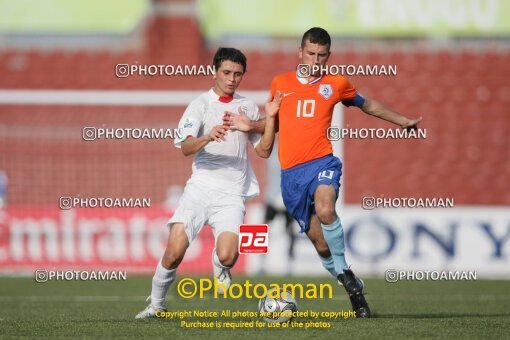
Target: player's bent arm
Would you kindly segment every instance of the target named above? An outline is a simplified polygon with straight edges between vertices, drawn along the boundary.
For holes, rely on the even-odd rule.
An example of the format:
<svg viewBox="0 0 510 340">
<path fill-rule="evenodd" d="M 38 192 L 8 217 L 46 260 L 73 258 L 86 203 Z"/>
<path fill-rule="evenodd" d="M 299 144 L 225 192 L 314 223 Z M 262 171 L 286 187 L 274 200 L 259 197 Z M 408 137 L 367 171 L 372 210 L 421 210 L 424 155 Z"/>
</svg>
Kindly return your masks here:
<svg viewBox="0 0 510 340">
<path fill-rule="evenodd" d="M 278 90 L 273 97 L 272 95 L 265 104 L 266 117 L 265 122 L 264 131 L 260 143 L 256 146 L 256 151 L 258 155 L 264 158 L 268 158 L 270 156 L 274 142 L 275 135 L 277 127 L 276 119 L 282 99 L 281 94 Z"/>
<path fill-rule="evenodd" d="M 264 131 L 260 141 L 258 145 L 256 146 L 255 150 L 258 155 L 263 158 L 268 158 L 271 154 L 274 143 L 275 135 L 276 131 L 275 126 L 276 128 L 276 120 L 274 116 L 272 117 L 268 117 L 264 119 L 265 125 Z"/>
<path fill-rule="evenodd" d="M 240 131 L 245 132 L 252 132 L 262 134 L 264 133 L 265 125 L 265 119 L 257 120 L 251 120 L 247 115 L 243 113 L 237 114 L 230 112 L 225 112 L 223 119 L 223 124 L 231 129 Z"/>
<path fill-rule="evenodd" d="M 209 134 L 199 137 L 188 136 L 181 144 L 181 149 L 182 153 L 186 156 L 194 154 L 198 152 L 210 142 L 215 141 L 220 142 L 225 140 L 225 136 L 228 130 L 228 128 L 222 125 L 217 126 L 213 127 Z"/>
<path fill-rule="evenodd" d="M 278 122 L 276 121 L 278 113 L 280 110 L 280 105 L 282 102 L 282 95 L 280 91 L 276 91 L 274 95 L 269 96 L 264 106 L 266 113 L 266 119 L 262 119 L 257 121 L 251 121 L 245 122 L 249 129 L 248 131 L 265 134 L 265 130 L 269 127 L 272 129 L 268 132 L 273 136 L 271 137 L 274 141 L 274 135 L 278 130 Z M 267 123 L 267 122 L 270 118 L 272 119 L 269 126 Z M 243 117 L 244 119 L 248 117 Z M 271 154 L 271 152 L 268 153 Z"/>
<path fill-rule="evenodd" d="M 208 135 L 204 135 L 206 136 L 196 137 L 189 137 L 184 141 L 181 144 L 181 150 L 184 156 L 187 156 L 192 155 L 198 152 L 210 142 L 210 139 Z"/>
<path fill-rule="evenodd" d="M 250 131 L 253 132 L 257 133 L 264 134 L 266 126 L 266 120 L 265 118 L 257 121 L 250 121 Z"/>
<path fill-rule="evenodd" d="M 251 120 L 245 113 L 239 114 L 234 114 L 230 112 L 225 112 L 223 119 L 223 124 L 233 130 L 236 130 L 244 132 L 252 132 L 256 133 L 263 134 L 266 127 L 265 118 L 258 120 Z M 277 133 L 279 128 L 278 124 L 278 120 L 276 120 L 276 131 Z"/>
<path fill-rule="evenodd" d="M 235 114 L 229 114 L 228 116 L 226 115 L 227 122 L 224 118 L 224 124 L 229 126 L 236 130 L 247 132 L 252 132 L 262 134 L 264 133 L 265 125 L 265 119 L 257 120 L 252 120 L 245 114 L 233 115 Z"/>
<path fill-rule="evenodd" d="M 261 120 L 255 121 L 250 121 L 250 128 L 248 131 L 262 134 L 265 132 L 266 124 L 266 118 L 262 118 Z M 278 132 L 278 121 L 279 120 L 275 119 L 275 132 Z"/>
<path fill-rule="evenodd" d="M 422 120 L 422 117 L 415 119 L 411 119 L 390 109 L 378 101 L 373 99 L 366 98 L 361 108 L 364 112 L 368 114 L 390 122 L 400 126 L 404 128 L 412 128 L 416 127 L 418 123 Z"/>
</svg>

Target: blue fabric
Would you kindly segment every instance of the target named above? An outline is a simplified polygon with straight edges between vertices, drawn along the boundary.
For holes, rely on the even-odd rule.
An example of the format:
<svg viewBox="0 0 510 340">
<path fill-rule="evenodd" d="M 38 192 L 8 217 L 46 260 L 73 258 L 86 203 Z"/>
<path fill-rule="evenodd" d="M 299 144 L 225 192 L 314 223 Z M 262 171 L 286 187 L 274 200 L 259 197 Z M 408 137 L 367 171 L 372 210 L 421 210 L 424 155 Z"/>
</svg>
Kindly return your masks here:
<svg viewBox="0 0 510 340">
<path fill-rule="evenodd" d="M 286 207 L 288 211 L 299 224 L 302 232 L 306 232 L 310 226 L 310 217 L 315 214 L 314 199 L 314 194 L 318 186 L 323 184 L 328 185 L 333 185 L 337 195 L 340 187 L 340 179 L 342 172 L 342 163 L 338 158 L 330 154 L 321 158 L 304 163 L 282 171 L 281 182 L 282 196 Z"/>
<path fill-rule="evenodd" d="M 324 238 L 331 252 L 334 263 L 334 268 L 337 273 L 343 273 L 343 271 L 349 269 L 345 259 L 345 249 L 343 229 L 339 217 L 336 221 L 329 225 L 321 224 L 323 231 Z"/>
<path fill-rule="evenodd" d="M 337 276 L 337 272 L 334 265 L 334 261 L 332 256 L 331 256 L 328 258 L 324 258 L 319 256 L 321 261 L 324 268 L 330 272 L 332 276 L 336 278 Z"/>
<path fill-rule="evenodd" d="M 348 107 L 353 106 L 355 106 L 361 108 L 365 102 L 365 98 L 358 92 L 356 92 L 356 96 L 353 99 L 341 101 L 343 102 L 341 103 Z"/>
</svg>

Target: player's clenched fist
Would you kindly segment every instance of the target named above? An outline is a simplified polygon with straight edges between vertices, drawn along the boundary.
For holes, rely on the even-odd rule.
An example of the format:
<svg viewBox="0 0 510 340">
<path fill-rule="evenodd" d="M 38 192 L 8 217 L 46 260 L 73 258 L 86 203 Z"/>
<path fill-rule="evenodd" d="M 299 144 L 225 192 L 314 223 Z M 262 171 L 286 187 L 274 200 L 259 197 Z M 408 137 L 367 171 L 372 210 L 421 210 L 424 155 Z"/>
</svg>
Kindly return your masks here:
<svg viewBox="0 0 510 340">
<path fill-rule="evenodd" d="M 225 141 L 225 135 L 227 134 L 228 128 L 223 125 L 216 125 L 218 126 L 214 126 L 208 135 L 210 141 L 216 141 L 218 142 Z"/>
</svg>

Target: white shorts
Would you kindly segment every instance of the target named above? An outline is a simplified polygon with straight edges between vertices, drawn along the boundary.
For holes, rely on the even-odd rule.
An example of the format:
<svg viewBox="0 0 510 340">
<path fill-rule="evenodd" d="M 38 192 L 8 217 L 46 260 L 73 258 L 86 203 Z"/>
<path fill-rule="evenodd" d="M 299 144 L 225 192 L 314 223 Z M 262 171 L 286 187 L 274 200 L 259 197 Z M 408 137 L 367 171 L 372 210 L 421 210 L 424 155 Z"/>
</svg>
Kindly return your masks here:
<svg viewBox="0 0 510 340">
<path fill-rule="evenodd" d="M 174 223 L 183 223 L 186 234 L 190 243 L 197 237 L 204 225 L 208 224 L 212 227 L 215 239 L 223 232 L 228 231 L 238 234 L 239 225 L 244 222 L 245 212 L 245 197 L 241 196 L 223 193 L 214 190 L 208 189 L 193 183 L 188 183 L 185 188 L 183 194 L 179 200 L 177 208 L 167 225 L 170 229 Z"/>
</svg>

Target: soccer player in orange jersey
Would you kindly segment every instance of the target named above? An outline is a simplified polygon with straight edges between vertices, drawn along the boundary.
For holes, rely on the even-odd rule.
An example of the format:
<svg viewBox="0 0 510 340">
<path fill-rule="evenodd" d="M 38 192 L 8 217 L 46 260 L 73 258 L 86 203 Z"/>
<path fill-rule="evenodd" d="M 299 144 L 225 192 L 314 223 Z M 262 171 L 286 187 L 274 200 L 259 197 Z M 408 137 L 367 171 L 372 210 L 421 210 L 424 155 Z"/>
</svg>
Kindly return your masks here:
<svg viewBox="0 0 510 340">
<path fill-rule="evenodd" d="M 271 83 L 271 97 L 281 92 L 282 100 L 278 116 L 279 130 L 279 157 L 282 168 L 281 181 L 282 194 L 286 208 L 297 221 L 317 250 L 323 265 L 346 289 L 357 317 L 366 318 L 370 317 L 370 309 L 363 295 L 364 285 L 362 280 L 355 275 L 346 263 L 343 230 L 340 220 L 335 210 L 335 203 L 338 197 L 340 177 L 342 173 L 342 162 L 332 154 L 332 147 L 326 132 L 331 123 L 334 105 L 340 102 L 347 106 L 356 106 L 366 113 L 393 123 L 405 128 L 415 128 L 422 118 L 410 119 L 384 106 L 376 100 L 364 98 L 346 78 L 340 75 L 326 75 L 320 73 L 321 67 L 326 66 L 330 53 L 331 39 L 327 31 L 321 28 L 315 27 L 307 31 L 303 36 L 299 52 L 300 64 L 297 70 L 276 76 Z M 247 131 L 263 131 L 264 123 L 251 121 L 245 116 L 230 114 L 226 121 L 232 128 Z M 313 65 L 318 65 L 319 72 L 310 72 Z"/>
</svg>

